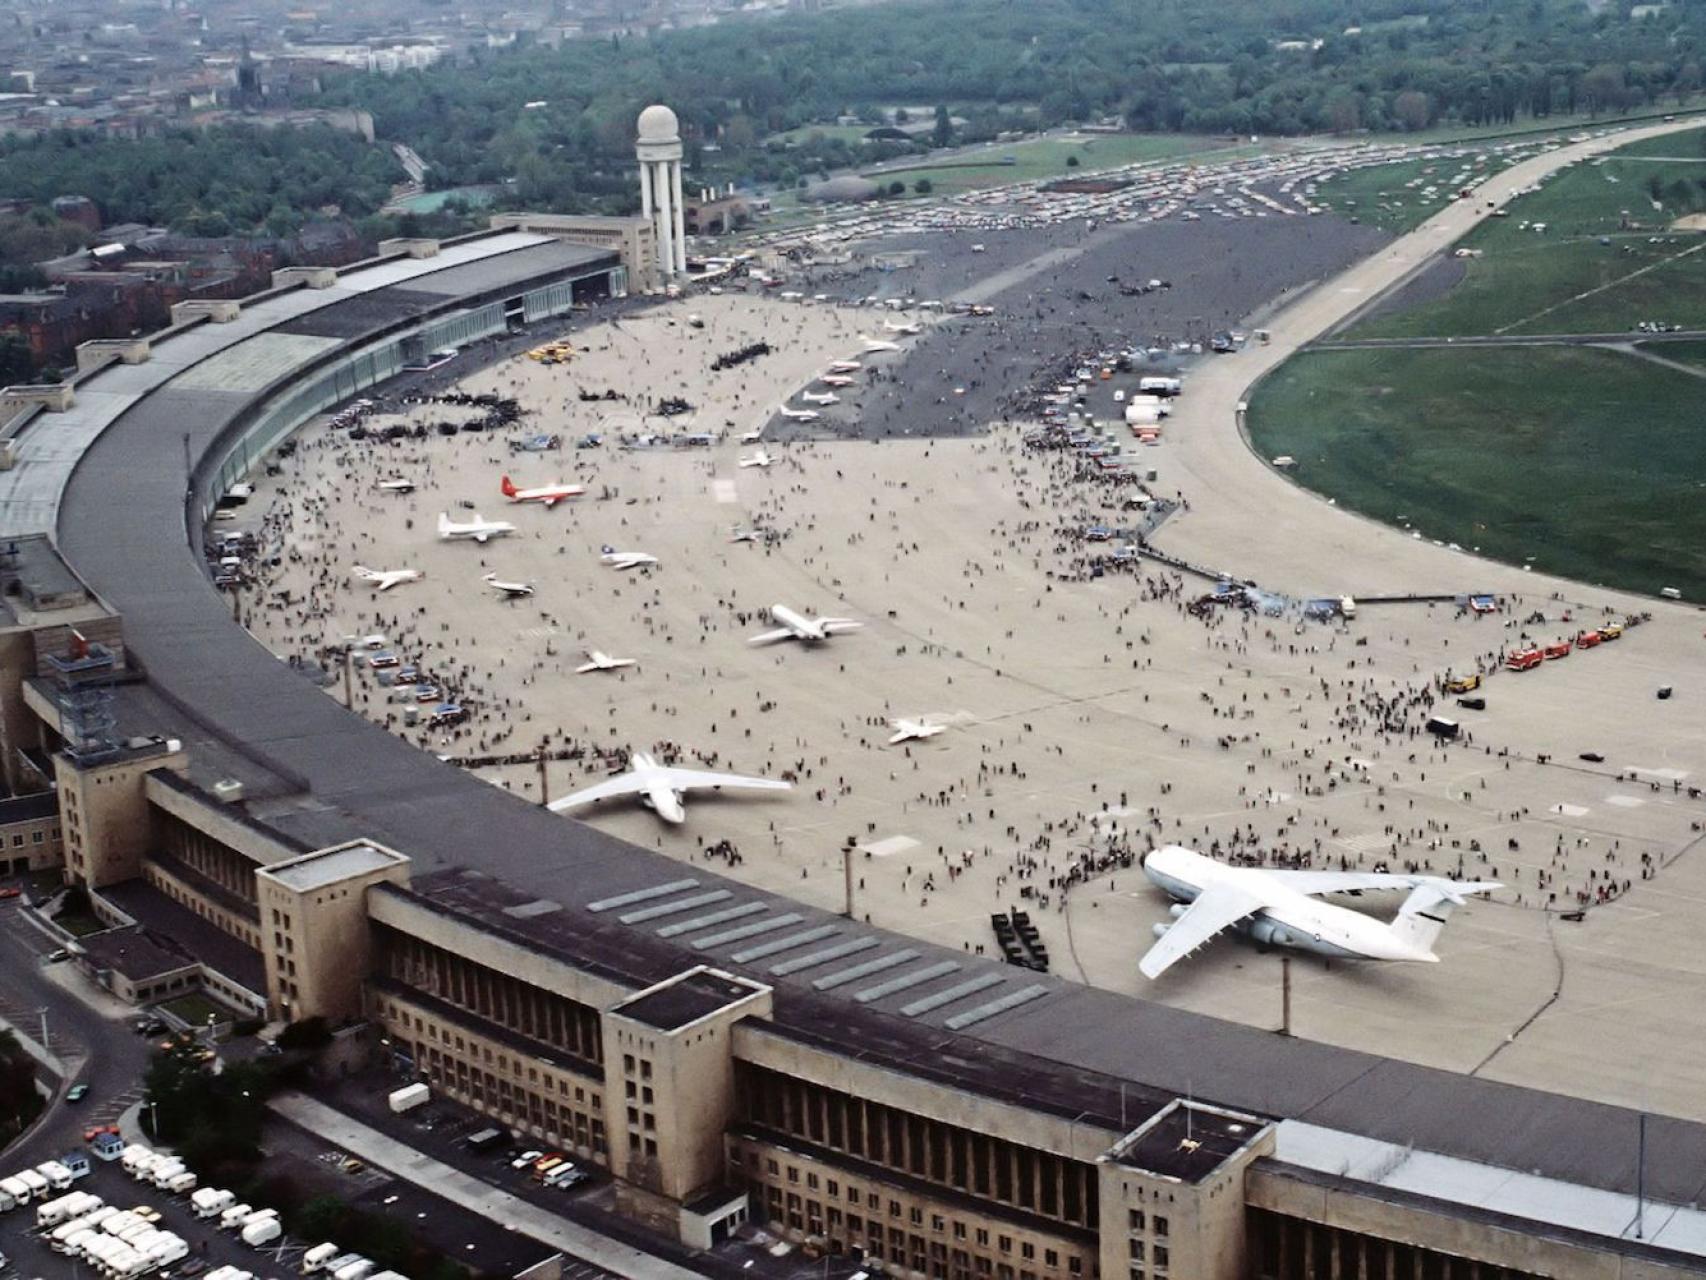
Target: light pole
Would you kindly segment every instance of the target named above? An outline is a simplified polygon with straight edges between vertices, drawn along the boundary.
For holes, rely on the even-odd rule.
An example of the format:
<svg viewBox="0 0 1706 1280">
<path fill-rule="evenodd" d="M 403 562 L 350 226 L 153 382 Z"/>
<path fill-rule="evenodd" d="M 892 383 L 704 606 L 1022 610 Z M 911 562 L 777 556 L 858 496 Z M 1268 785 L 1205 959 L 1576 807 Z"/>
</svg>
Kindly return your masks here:
<svg viewBox="0 0 1706 1280">
<path fill-rule="evenodd" d="M 44 1052 L 51 1052 L 48 1035 L 48 1025 L 47 1020 L 48 1008 L 44 1006 L 38 1010 L 40 1021 L 40 1041 Z"/>
</svg>

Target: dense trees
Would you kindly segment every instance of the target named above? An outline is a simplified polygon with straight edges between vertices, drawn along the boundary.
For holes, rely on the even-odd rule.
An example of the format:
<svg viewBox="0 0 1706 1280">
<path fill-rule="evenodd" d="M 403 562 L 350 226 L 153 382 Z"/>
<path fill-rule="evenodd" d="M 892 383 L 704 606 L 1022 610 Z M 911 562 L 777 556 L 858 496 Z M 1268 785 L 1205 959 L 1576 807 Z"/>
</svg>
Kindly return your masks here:
<svg viewBox="0 0 1706 1280">
<path fill-rule="evenodd" d="M 409 143 L 429 162 L 428 187 L 491 186 L 501 205 L 611 212 L 631 209 L 633 118 L 647 101 L 668 100 L 682 119 L 688 171 L 695 184 L 747 181 L 786 187 L 829 172 L 1019 130 L 1114 116 L 1134 130 L 1266 135 L 1516 124 L 1571 113 L 1664 109 L 1703 88 L 1706 0 L 1683 0 L 1637 20 L 1627 0 L 1589 7 L 1578 0 L 1225 0 L 1207 9 L 1196 0 L 898 0 L 890 4 L 728 23 L 656 36 L 473 51 L 457 63 L 388 77 L 351 73 L 328 86 L 325 103 L 371 110 L 381 139 Z M 0 143 L 0 192 L 44 201 L 64 192 L 94 196 L 108 218 L 158 222 L 186 231 L 287 233 L 324 205 L 370 219 L 400 174 L 388 149 L 333 130 L 227 127 L 128 141 L 72 133 Z M 869 143 L 852 131 L 807 128 L 850 115 L 869 123 L 897 105 L 933 127 Z"/>
<path fill-rule="evenodd" d="M 11 1141 L 40 1113 L 44 1102 L 36 1089 L 34 1065 L 10 1030 L 0 1030 L 0 1147 Z"/>
<path fill-rule="evenodd" d="M 358 136 L 327 127 L 289 128 L 231 126 L 200 130 L 178 130 L 135 141 L 70 131 L 0 141 L 0 193 L 43 203 L 61 194 L 84 194 L 95 200 L 107 221 L 136 221 L 167 226 L 183 232 L 216 235 L 257 231 L 289 235 L 320 208 L 333 206 L 354 218 L 377 211 L 402 173 L 387 148 L 371 146 Z M 0 253 L 17 236 L 0 227 Z M 53 251 L 62 253 L 75 244 L 54 244 Z M 6 253 L 7 261 L 32 261 Z"/>
<path fill-rule="evenodd" d="M 872 120 L 878 103 L 936 112 L 936 127 L 918 143 L 890 142 L 888 154 L 904 154 L 928 142 L 981 140 L 1004 128 L 1044 126 L 1114 114 L 1138 130 L 1276 134 L 1510 124 L 1560 114 L 1654 108 L 1700 89 L 1706 5 L 1687 2 L 1637 21 L 1623 2 L 1591 8 L 1573 0 L 1230 0 L 1207 10 L 1192 0 L 917 0 L 867 8 L 723 25 L 658 37 L 479 53 L 462 64 L 389 78 L 351 77 L 332 88 L 333 100 L 371 109 L 383 136 L 409 142 L 432 163 L 437 185 L 513 180 L 510 199 L 569 207 L 627 206 L 632 120 L 647 100 L 668 100 L 683 119 L 690 170 L 709 180 L 748 179 L 792 184 L 798 177 L 878 157 L 842 137 L 810 136 L 785 149 L 762 141 L 776 133 L 850 113 Z M 967 126 L 948 125 L 946 108 L 949 103 Z"/>
</svg>

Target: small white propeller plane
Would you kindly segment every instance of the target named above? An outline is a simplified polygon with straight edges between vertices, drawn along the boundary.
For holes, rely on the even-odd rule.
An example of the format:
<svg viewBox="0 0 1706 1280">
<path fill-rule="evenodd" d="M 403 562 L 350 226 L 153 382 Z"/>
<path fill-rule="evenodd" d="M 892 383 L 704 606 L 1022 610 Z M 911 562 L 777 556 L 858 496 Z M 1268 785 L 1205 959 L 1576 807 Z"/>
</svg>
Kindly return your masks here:
<svg viewBox="0 0 1706 1280">
<path fill-rule="evenodd" d="M 413 569 L 391 570 L 376 570 L 360 565 L 354 565 L 351 571 L 353 577 L 382 592 L 387 591 L 396 586 L 420 580 L 424 575 L 423 571 Z"/>
<path fill-rule="evenodd" d="M 1270 869 L 1226 865 L 1174 844 L 1149 852 L 1142 864 L 1147 877 L 1176 900 L 1172 921 L 1155 925 L 1156 942 L 1139 962 L 1139 970 L 1151 980 L 1229 927 L 1245 933 L 1262 946 L 1284 946 L 1329 957 L 1437 963 L 1432 947 L 1453 908 L 1464 904 L 1468 896 L 1488 893 L 1503 886 L 1491 881 L 1457 881 L 1432 875 Z M 1357 911 L 1317 900 L 1323 894 L 1409 889 L 1395 919 L 1387 923 Z"/>
<path fill-rule="evenodd" d="M 839 360 L 831 363 L 828 368 L 831 374 L 846 374 L 859 372 L 863 365 L 857 360 Z"/>
<path fill-rule="evenodd" d="M 794 409 L 783 405 L 780 410 L 781 415 L 789 420 L 806 422 L 819 420 L 821 415 L 815 410 Z"/>
<path fill-rule="evenodd" d="M 502 521 L 486 521 L 476 511 L 471 520 L 464 522 L 453 521 L 447 513 L 440 513 L 437 528 L 439 538 L 444 541 L 463 540 L 472 540 L 482 544 L 494 537 L 506 535 L 515 531 L 515 525 Z"/>
<path fill-rule="evenodd" d="M 738 467 L 743 469 L 748 468 L 769 468 L 776 460 L 761 446 L 755 453 L 739 460 Z"/>
<path fill-rule="evenodd" d="M 606 545 L 601 548 L 600 560 L 602 564 L 620 570 L 626 570 L 657 565 L 659 562 L 656 556 L 641 552 L 618 551 L 612 546 Z"/>
<path fill-rule="evenodd" d="M 775 604 L 770 609 L 771 618 L 779 628 L 750 637 L 748 643 L 755 645 L 767 644 L 788 640 L 797 640 L 810 644 L 828 640 L 832 635 L 861 629 L 864 623 L 850 619 L 826 617 L 809 618 L 782 604 Z"/>
<path fill-rule="evenodd" d="M 530 597 L 536 593 L 534 587 L 528 583 L 499 580 L 494 572 L 482 575 L 482 579 L 505 599 L 514 599 Z"/>
<path fill-rule="evenodd" d="M 860 333 L 859 338 L 864 345 L 864 349 L 867 354 L 872 354 L 886 352 L 899 352 L 902 348 L 897 342 L 874 338 Z"/>
<path fill-rule="evenodd" d="M 584 651 L 588 661 L 577 668 L 577 674 L 610 671 L 637 665 L 637 660 L 630 658 L 615 658 L 597 649 L 588 649 Z"/>
<path fill-rule="evenodd" d="M 847 388 L 855 385 L 855 379 L 846 375 L 834 374 L 827 374 L 817 380 L 825 385 L 834 388 Z"/>
<path fill-rule="evenodd" d="M 508 475 L 503 475 L 501 482 L 501 493 L 512 503 L 538 502 L 549 509 L 565 499 L 580 496 L 585 493 L 585 485 L 559 483 L 522 489 L 516 486 Z"/>
<path fill-rule="evenodd" d="M 825 406 L 840 403 L 840 397 L 832 392 L 820 393 L 807 392 L 802 392 L 800 397 L 804 402 L 821 406 Z"/>
<path fill-rule="evenodd" d="M 380 491 L 402 495 L 413 493 L 416 487 L 415 482 L 407 478 L 398 477 L 379 481 L 375 487 Z"/>
<path fill-rule="evenodd" d="M 882 327 L 885 331 L 906 336 L 917 336 L 921 334 L 923 327 L 920 323 L 903 321 L 898 322 L 885 320 Z"/>
<path fill-rule="evenodd" d="M 610 798 L 636 795 L 665 822 L 679 824 L 685 821 L 684 795 L 689 791 L 699 789 L 788 790 L 793 785 L 789 782 L 724 773 L 681 768 L 660 764 L 649 753 L 633 752 L 627 772 L 552 802 L 547 806 L 551 811 L 561 813 Z"/>
<path fill-rule="evenodd" d="M 944 732 L 948 726 L 920 719 L 894 718 L 889 721 L 894 732 L 888 741 L 890 746 L 908 741 L 923 740 Z"/>
</svg>

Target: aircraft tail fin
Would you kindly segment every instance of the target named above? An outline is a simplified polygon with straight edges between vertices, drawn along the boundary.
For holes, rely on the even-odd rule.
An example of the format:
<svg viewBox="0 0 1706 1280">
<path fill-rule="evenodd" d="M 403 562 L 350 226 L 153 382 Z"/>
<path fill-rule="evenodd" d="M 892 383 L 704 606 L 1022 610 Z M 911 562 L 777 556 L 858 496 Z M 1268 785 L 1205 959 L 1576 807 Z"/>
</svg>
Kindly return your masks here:
<svg viewBox="0 0 1706 1280">
<path fill-rule="evenodd" d="M 501 491 L 504 497 L 512 497 L 516 494 L 517 490 L 511 478 L 507 474 L 502 476 L 501 483 Z"/>
<path fill-rule="evenodd" d="M 1502 886 L 1495 882 L 1456 882 L 1441 878 L 1427 880 L 1415 887 L 1406 898 L 1389 928 L 1401 941 L 1431 954 L 1435 943 L 1453 909 L 1464 904 L 1468 895 L 1486 893 Z"/>
<path fill-rule="evenodd" d="M 448 513 L 440 512 L 438 519 L 437 529 L 441 537 L 449 534 L 451 522 Z"/>
</svg>

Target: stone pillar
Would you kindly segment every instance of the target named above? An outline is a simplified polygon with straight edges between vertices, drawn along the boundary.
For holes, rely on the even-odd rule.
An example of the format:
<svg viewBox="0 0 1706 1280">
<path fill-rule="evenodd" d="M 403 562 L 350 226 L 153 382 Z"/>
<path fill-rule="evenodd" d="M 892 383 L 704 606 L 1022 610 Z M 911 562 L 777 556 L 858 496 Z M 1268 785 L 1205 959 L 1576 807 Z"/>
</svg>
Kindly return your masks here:
<svg viewBox="0 0 1706 1280">
<path fill-rule="evenodd" d="M 674 272 L 679 276 L 685 278 L 687 271 L 685 248 L 684 213 L 684 204 L 682 192 L 682 161 L 676 160 L 670 166 L 673 177 L 673 223 Z"/>
</svg>

